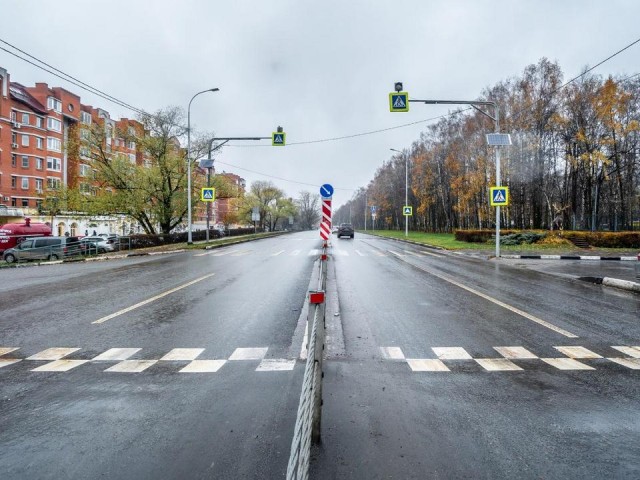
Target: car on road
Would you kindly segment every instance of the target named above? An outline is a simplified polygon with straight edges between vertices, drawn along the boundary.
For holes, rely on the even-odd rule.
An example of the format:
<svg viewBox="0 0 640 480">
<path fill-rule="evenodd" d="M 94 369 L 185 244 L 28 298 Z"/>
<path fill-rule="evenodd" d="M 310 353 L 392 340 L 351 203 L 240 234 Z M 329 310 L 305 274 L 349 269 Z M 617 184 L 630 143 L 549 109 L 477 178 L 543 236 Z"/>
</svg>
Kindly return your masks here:
<svg viewBox="0 0 640 480">
<path fill-rule="evenodd" d="M 345 236 L 352 238 L 354 238 L 354 230 L 352 224 L 348 223 L 341 223 L 338 229 L 337 236 L 339 238 Z"/>
<path fill-rule="evenodd" d="M 81 244 L 80 239 L 74 236 L 63 237 L 55 236 L 49 236 L 45 237 L 37 237 L 28 239 L 22 242 L 14 248 L 4 251 L 3 258 L 7 263 L 13 263 L 17 261 L 40 260 L 57 260 L 69 257 L 83 254 L 85 246 Z"/>
<path fill-rule="evenodd" d="M 80 241 L 81 245 L 84 246 L 84 250 L 86 254 L 104 253 L 111 252 L 115 251 L 115 243 L 114 239 L 100 236 L 89 236 L 87 237 L 83 237 Z"/>
</svg>

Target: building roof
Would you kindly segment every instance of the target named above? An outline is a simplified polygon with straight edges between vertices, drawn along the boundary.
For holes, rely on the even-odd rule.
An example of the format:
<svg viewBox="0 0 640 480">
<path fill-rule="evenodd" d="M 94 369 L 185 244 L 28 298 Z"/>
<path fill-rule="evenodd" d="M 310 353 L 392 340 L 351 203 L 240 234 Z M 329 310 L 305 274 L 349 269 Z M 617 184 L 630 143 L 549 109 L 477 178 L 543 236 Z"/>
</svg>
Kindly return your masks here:
<svg viewBox="0 0 640 480">
<path fill-rule="evenodd" d="M 20 84 L 15 82 L 11 82 L 10 87 L 10 94 L 13 99 L 24 104 L 34 111 L 42 114 L 46 114 L 47 112 L 46 108 L 28 92 L 24 86 Z"/>
</svg>

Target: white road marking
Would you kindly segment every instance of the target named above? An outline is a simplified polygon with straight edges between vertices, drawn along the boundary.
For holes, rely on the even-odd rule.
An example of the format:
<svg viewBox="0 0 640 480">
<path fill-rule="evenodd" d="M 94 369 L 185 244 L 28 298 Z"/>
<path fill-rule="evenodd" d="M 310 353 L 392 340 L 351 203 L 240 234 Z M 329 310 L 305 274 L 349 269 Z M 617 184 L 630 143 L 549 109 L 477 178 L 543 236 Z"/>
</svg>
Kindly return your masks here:
<svg viewBox="0 0 640 480">
<path fill-rule="evenodd" d="M 583 347 L 579 346 L 554 346 L 554 348 L 570 358 L 575 359 L 591 359 L 602 358 L 602 356 L 595 353 Z"/>
<path fill-rule="evenodd" d="M 383 358 L 395 360 L 404 360 L 405 356 L 401 348 L 399 347 L 380 347 Z"/>
<path fill-rule="evenodd" d="M 29 360 L 38 360 L 49 361 L 58 360 L 75 352 L 81 349 L 79 348 L 49 348 L 31 356 L 26 359 Z"/>
<path fill-rule="evenodd" d="M 294 369 L 295 365 L 295 359 L 263 359 L 260 364 L 256 369 L 256 371 L 289 371 Z"/>
<path fill-rule="evenodd" d="M 338 256 L 349 256 L 348 252 L 344 250 L 336 248 L 334 248 L 333 251 L 334 254 Z"/>
<path fill-rule="evenodd" d="M 67 360 L 62 359 L 54 361 L 33 369 L 30 371 L 39 372 L 65 372 L 70 370 L 76 367 L 88 362 L 88 360 Z"/>
<path fill-rule="evenodd" d="M 640 370 L 640 358 L 608 358 L 608 360 L 609 360 L 634 370 Z"/>
<path fill-rule="evenodd" d="M 523 369 L 509 360 L 505 358 L 489 358 L 485 359 L 475 359 L 476 362 L 482 366 L 485 370 L 490 371 L 519 371 Z"/>
<path fill-rule="evenodd" d="M 613 346 L 611 347 L 629 356 L 635 358 L 640 358 L 640 346 Z"/>
<path fill-rule="evenodd" d="M 226 360 L 193 360 L 187 365 L 178 372 L 183 373 L 214 373 L 218 371 L 226 362 Z"/>
<path fill-rule="evenodd" d="M 19 349 L 19 347 L 0 347 L 0 356 L 3 356 L 11 352 L 15 351 Z"/>
<path fill-rule="evenodd" d="M 413 266 L 429 274 L 454 285 L 482 298 L 513 312 L 538 324 L 569 338 L 578 338 L 578 336 L 570 332 L 548 322 L 517 308 L 505 303 L 479 291 L 467 286 L 452 279 L 447 276 L 437 273 L 432 270 L 416 265 Z"/>
<path fill-rule="evenodd" d="M 148 299 L 126 308 L 114 313 L 101 318 L 97 320 L 92 322 L 92 324 L 100 324 L 123 314 L 131 311 L 152 302 L 171 294 L 175 292 L 199 282 L 208 278 L 214 275 L 216 275 L 213 273 L 206 275 L 164 292 Z"/>
<path fill-rule="evenodd" d="M 373 251 L 373 253 L 377 256 L 383 257 L 387 255 L 386 254 L 382 252 L 378 251 Z"/>
<path fill-rule="evenodd" d="M 462 347 L 432 347 L 432 349 L 439 359 L 444 360 L 462 360 L 473 359 L 471 355 Z"/>
<path fill-rule="evenodd" d="M 0 368 L 16 363 L 21 361 L 21 359 L 0 359 Z"/>
<path fill-rule="evenodd" d="M 205 349 L 203 348 L 175 348 L 159 359 L 162 361 L 191 361 L 196 359 Z"/>
<path fill-rule="evenodd" d="M 229 360 L 262 360 L 267 353 L 268 347 L 262 348 L 237 348 L 229 358 Z"/>
<path fill-rule="evenodd" d="M 448 372 L 450 371 L 446 366 L 441 360 L 433 359 L 407 359 L 407 362 L 412 371 L 417 372 L 427 371 L 436 372 Z"/>
<path fill-rule="evenodd" d="M 209 255 L 211 255 L 217 251 L 215 249 L 213 250 L 202 253 L 195 254 L 194 257 L 199 257 Z"/>
<path fill-rule="evenodd" d="M 541 358 L 541 360 L 550 365 L 560 370 L 596 370 L 592 367 L 571 358 Z"/>
<path fill-rule="evenodd" d="M 222 256 L 232 254 L 238 252 L 238 250 L 231 250 L 229 251 L 219 252 L 212 255 L 217 257 L 219 256 Z"/>
<path fill-rule="evenodd" d="M 391 254 L 396 255 L 398 257 L 404 257 L 405 255 L 399 253 L 391 250 L 389 250 L 387 251 L 391 253 Z"/>
<path fill-rule="evenodd" d="M 130 357 L 142 349 L 140 348 L 112 348 L 93 358 L 92 361 L 119 361 L 126 360 Z"/>
<path fill-rule="evenodd" d="M 358 250 L 356 248 L 355 252 L 360 256 L 366 256 L 366 254 L 364 254 Z"/>
<path fill-rule="evenodd" d="M 300 250 L 296 249 L 297 250 L 293 250 L 289 255 L 290 256 L 296 256 L 300 254 Z"/>
<path fill-rule="evenodd" d="M 270 255 L 272 256 L 276 256 L 280 255 L 285 252 L 285 250 L 281 250 L 277 252 L 276 252 Z"/>
<path fill-rule="evenodd" d="M 321 250 L 317 249 L 313 249 L 309 251 L 308 256 L 314 256 L 319 255 L 321 254 Z"/>
<path fill-rule="evenodd" d="M 520 346 L 502 346 L 500 347 L 493 347 L 499 354 L 508 359 L 536 359 L 539 357 L 529 351 L 525 348 Z"/>
<path fill-rule="evenodd" d="M 155 364 L 159 360 L 125 360 L 105 370 L 105 372 L 133 373 L 138 373 L 142 372 L 150 367 Z"/>
<path fill-rule="evenodd" d="M 422 258 L 423 256 L 422 254 L 418 253 L 408 250 L 403 250 L 405 253 L 418 257 Z"/>
<path fill-rule="evenodd" d="M 436 257 L 443 257 L 443 255 L 442 254 L 438 254 L 431 252 L 423 250 L 419 251 L 424 254 Z"/>
<path fill-rule="evenodd" d="M 247 255 L 253 252 L 253 250 L 241 250 L 243 251 L 239 251 L 236 253 L 231 254 L 230 256 L 237 257 Z"/>
</svg>

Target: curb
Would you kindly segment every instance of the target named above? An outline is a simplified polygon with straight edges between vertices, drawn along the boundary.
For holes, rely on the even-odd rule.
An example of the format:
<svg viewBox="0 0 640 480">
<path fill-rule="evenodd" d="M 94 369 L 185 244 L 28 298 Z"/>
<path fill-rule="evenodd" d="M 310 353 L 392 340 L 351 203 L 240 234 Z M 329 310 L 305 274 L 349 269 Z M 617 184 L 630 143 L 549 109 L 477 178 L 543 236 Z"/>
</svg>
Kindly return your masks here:
<svg viewBox="0 0 640 480">
<path fill-rule="evenodd" d="M 600 285 L 603 285 L 633 292 L 640 293 L 640 283 L 609 277 L 574 277 L 577 279 L 583 281 Z"/>
<path fill-rule="evenodd" d="M 501 258 L 508 259 L 527 259 L 538 260 L 542 259 L 565 260 L 574 260 L 597 261 L 635 261 L 638 259 L 634 256 L 596 256 L 574 255 L 528 255 L 501 255 Z"/>
<path fill-rule="evenodd" d="M 442 247 L 425 243 L 409 240 L 402 239 L 375 234 L 372 233 L 359 231 L 358 233 L 364 234 L 393 241 L 412 244 L 418 246 L 429 248 L 442 251 L 453 252 L 446 249 Z"/>
</svg>

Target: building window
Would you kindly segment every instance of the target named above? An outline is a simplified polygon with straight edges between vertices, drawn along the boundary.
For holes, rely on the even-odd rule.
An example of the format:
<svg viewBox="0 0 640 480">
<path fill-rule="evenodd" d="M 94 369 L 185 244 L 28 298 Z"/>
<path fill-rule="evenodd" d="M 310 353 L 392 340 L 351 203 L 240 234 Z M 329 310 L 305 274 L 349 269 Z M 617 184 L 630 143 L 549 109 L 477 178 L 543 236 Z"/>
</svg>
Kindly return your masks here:
<svg viewBox="0 0 640 480">
<path fill-rule="evenodd" d="M 29 157 L 27 156 L 22 156 L 22 168 L 28 169 L 29 167 Z"/>
<path fill-rule="evenodd" d="M 42 128 L 43 124 L 43 119 L 40 117 L 35 117 L 35 126 L 39 128 Z"/>
<path fill-rule="evenodd" d="M 22 177 L 21 180 L 21 188 L 24 190 L 28 190 L 29 188 L 29 178 L 27 177 Z"/>
<path fill-rule="evenodd" d="M 81 146 L 79 150 L 80 154 L 81 157 L 86 158 L 90 158 L 90 150 L 89 148 L 85 146 Z"/>
<path fill-rule="evenodd" d="M 57 119 L 52 117 L 48 117 L 47 120 L 47 129 L 52 130 L 57 132 L 61 132 L 62 128 L 62 124 L 60 120 Z"/>
<path fill-rule="evenodd" d="M 17 202 L 16 198 L 12 198 L 11 202 L 11 206 L 14 207 L 18 206 L 17 205 Z"/>
<path fill-rule="evenodd" d="M 21 140 L 22 146 L 29 146 L 29 136 L 27 135 L 22 135 L 22 139 Z"/>
<path fill-rule="evenodd" d="M 91 114 L 87 112 L 82 111 L 81 114 L 81 122 L 88 125 L 92 123 L 92 121 Z"/>
<path fill-rule="evenodd" d="M 13 132 L 12 135 L 12 144 L 17 144 L 17 133 Z"/>
<path fill-rule="evenodd" d="M 44 145 L 43 138 L 39 137 L 35 137 L 36 139 L 36 147 L 39 149 L 43 149 L 43 143 Z"/>
<path fill-rule="evenodd" d="M 90 131 L 87 129 L 81 129 L 80 132 L 80 136 L 82 140 L 86 141 L 90 140 Z"/>
<path fill-rule="evenodd" d="M 81 193 L 86 194 L 93 194 L 93 190 L 91 185 L 87 183 L 80 183 L 79 188 Z"/>
<path fill-rule="evenodd" d="M 17 113 L 15 111 L 11 111 L 10 116 L 10 118 L 12 122 L 16 122 L 17 120 Z"/>
<path fill-rule="evenodd" d="M 47 157 L 47 170 L 56 171 L 61 171 L 61 160 L 53 157 Z"/>
<path fill-rule="evenodd" d="M 134 150 L 135 150 L 136 146 L 135 142 L 134 141 L 130 141 L 129 143 L 129 147 L 127 148 Z"/>
<path fill-rule="evenodd" d="M 11 187 L 15 189 L 17 185 L 17 177 L 15 176 L 11 176 Z"/>
<path fill-rule="evenodd" d="M 43 180 L 41 179 L 35 179 L 35 186 L 36 190 L 38 193 L 42 193 L 43 191 Z"/>
<path fill-rule="evenodd" d="M 29 207 L 29 201 L 30 200 L 22 198 L 24 199 L 21 199 L 21 206 L 27 208 L 25 207 Z"/>
<path fill-rule="evenodd" d="M 59 113 L 63 112 L 62 111 L 62 102 L 59 100 L 53 97 L 48 97 L 47 102 L 47 107 L 49 110 L 53 110 Z"/>
<path fill-rule="evenodd" d="M 11 165 L 12 167 L 16 167 L 17 165 L 17 156 L 16 154 L 12 154 L 11 161 Z"/>
<path fill-rule="evenodd" d="M 36 158 L 36 169 L 39 170 L 43 170 L 44 161 L 43 158 Z"/>
<path fill-rule="evenodd" d="M 52 190 L 56 190 L 60 188 L 61 182 L 62 181 L 58 178 L 51 177 L 47 177 L 47 188 Z"/>
<path fill-rule="evenodd" d="M 129 153 L 131 154 L 128 154 L 130 163 L 135 164 L 136 164 L 136 156 L 137 155 Z"/>
<path fill-rule="evenodd" d="M 81 164 L 80 167 L 80 176 L 83 177 L 89 177 L 91 173 L 91 168 L 89 165 Z"/>
<path fill-rule="evenodd" d="M 60 152 L 62 151 L 61 146 L 61 140 L 56 138 L 51 137 L 47 137 L 47 149 L 55 151 Z"/>
<path fill-rule="evenodd" d="M 29 125 L 29 114 L 27 113 L 23 113 L 22 116 L 22 122 L 20 122 L 26 125 Z"/>
</svg>

